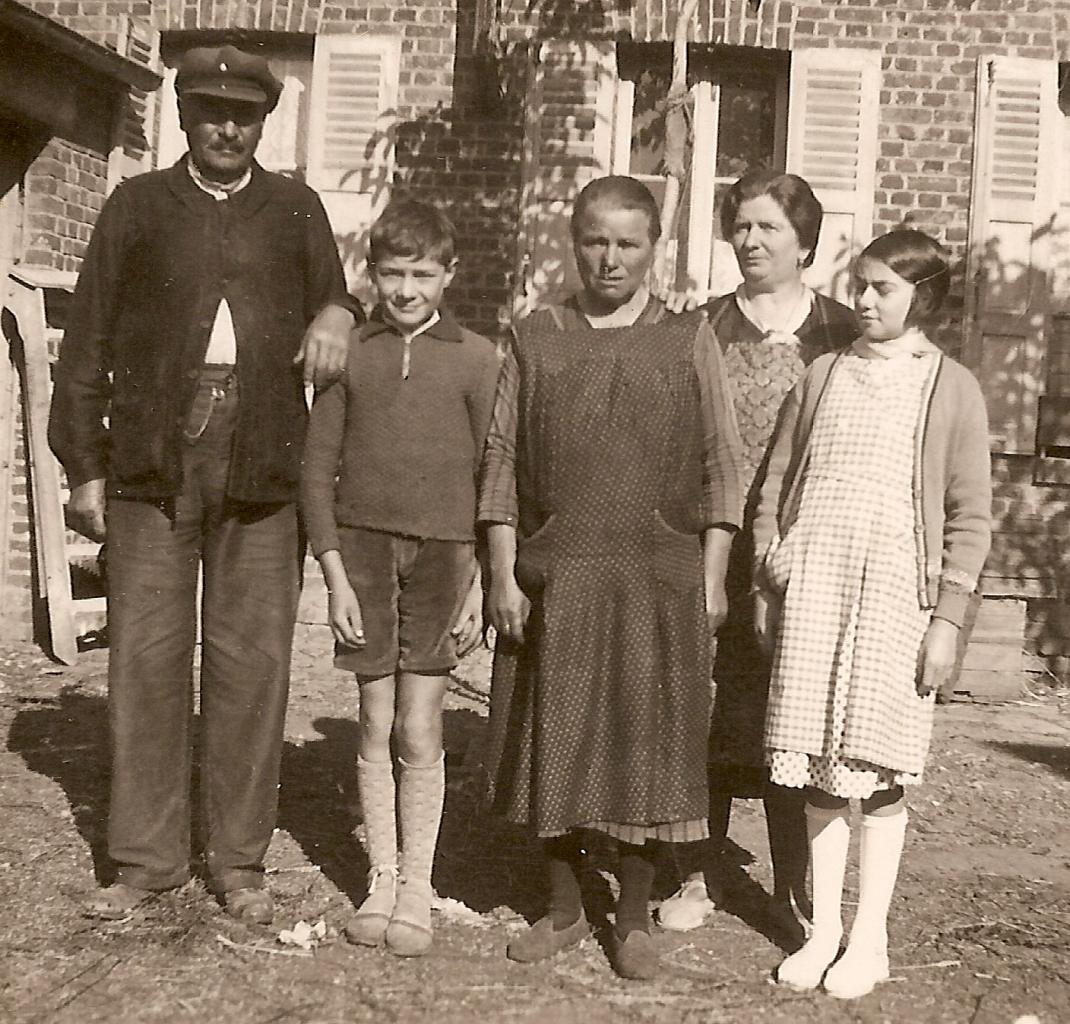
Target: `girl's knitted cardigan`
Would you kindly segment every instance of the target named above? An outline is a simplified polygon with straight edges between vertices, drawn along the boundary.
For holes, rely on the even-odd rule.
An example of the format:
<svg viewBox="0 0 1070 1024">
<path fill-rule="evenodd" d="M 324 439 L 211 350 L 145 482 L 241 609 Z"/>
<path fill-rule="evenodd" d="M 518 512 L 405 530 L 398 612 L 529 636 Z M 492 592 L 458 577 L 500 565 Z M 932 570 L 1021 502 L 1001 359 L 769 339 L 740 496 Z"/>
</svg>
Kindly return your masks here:
<svg viewBox="0 0 1070 1024">
<path fill-rule="evenodd" d="M 991 541 L 991 475 L 986 408 L 979 385 L 970 371 L 949 357 L 937 354 L 922 403 L 920 428 L 916 433 L 913 491 L 920 608 L 933 608 L 933 615 L 961 626 L 971 591 L 975 590 Z M 811 364 L 782 406 L 753 524 L 756 554 L 762 564 L 780 538 L 786 535 L 798 513 L 814 418 L 825 390 L 849 349 L 821 356 Z"/>
</svg>

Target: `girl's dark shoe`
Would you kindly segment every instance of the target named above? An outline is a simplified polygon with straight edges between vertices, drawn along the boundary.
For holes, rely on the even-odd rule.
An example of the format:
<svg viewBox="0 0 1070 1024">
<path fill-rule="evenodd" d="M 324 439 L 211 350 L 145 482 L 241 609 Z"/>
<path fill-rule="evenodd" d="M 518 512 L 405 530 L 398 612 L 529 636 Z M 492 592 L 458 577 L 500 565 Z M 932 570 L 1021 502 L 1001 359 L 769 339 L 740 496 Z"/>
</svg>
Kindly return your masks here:
<svg viewBox="0 0 1070 1024">
<path fill-rule="evenodd" d="M 581 912 L 579 918 L 571 925 L 559 930 L 554 930 L 552 918 L 548 915 L 541 918 L 528 928 L 520 933 L 509 942 L 506 953 L 508 959 L 522 963 L 532 963 L 540 961 L 578 944 L 590 934 L 590 928 L 585 915 Z"/>
</svg>

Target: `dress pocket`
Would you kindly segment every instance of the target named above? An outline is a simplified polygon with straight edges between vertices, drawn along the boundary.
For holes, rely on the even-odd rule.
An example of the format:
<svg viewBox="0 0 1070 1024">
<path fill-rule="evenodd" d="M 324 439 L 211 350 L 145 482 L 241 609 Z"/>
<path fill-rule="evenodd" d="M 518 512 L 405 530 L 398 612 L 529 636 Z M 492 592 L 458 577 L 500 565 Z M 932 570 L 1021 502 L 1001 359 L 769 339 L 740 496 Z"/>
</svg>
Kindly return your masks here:
<svg viewBox="0 0 1070 1024">
<path fill-rule="evenodd" d="M 653 561 L 655 578 L 660 582 L 678 590 L 689 590 L 702 582 L 702 548 L 699 534 L 682 532 L 669 525 L 659 510 L 655 509 L 653 513 Z"/>
<path fill-rule="evenodd" d="M 529 598 L 541 592 L 546 584 L 549 573 L 553 550 L 553 540 L 557 519 L 556 515 L 551 514 L 543 524 L 533 533 L 526 537 L 518 537 L 517 555 L 514 570 L 517 583 Z"/>
<path fill-rule="evenodd" d="M 787 536 L 775 544 L 766 556 L 764 568 L 764 578 L 781 596 L 785 593 L 791 574 L 792 548 L 790 530 Z"/>
</svg>

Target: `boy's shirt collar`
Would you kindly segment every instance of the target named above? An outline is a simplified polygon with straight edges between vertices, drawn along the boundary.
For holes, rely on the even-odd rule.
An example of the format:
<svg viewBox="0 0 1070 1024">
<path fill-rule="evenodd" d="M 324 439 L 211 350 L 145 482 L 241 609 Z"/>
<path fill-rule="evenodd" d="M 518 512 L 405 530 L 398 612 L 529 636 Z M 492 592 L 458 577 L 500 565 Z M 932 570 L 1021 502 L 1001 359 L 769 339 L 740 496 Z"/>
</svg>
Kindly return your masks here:
<svg viewBox="0 0 1070 1024">
<path fill-rule="evenodd" d="M 460 326 L 446 309 L 442 308 L 428 321 L 409 336 L 414 338 L 423 335 L 442 341 L 459 342 L 463 340 Z M 392 333 L 400 337 L 406 337 L 400 328 L 386 317 L 378 305 L 373 311 L 367 323 L 359 329 L 359 336 L 362 341 L 386 332 Z"/>
</svg>

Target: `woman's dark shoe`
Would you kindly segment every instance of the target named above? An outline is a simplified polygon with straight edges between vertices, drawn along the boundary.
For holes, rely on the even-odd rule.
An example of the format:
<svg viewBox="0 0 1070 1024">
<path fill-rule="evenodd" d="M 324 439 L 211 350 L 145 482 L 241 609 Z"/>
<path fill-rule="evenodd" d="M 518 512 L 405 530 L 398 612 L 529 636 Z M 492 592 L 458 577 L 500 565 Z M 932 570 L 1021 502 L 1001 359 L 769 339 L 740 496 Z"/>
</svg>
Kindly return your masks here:
<svg viewBox="0 0 1070 1024">
<path fill-rule="evenodd" d="M 628 980 L 649 981 L 657 977 L 660 971 L 660 960 L 654 940 L 647 932 L 637 929 L 629 932 L 626 938 L 622 940 L 614 930 L 611 934 L 610 945 L 610 959 L 615 972 L 621 977 Z"/>
<path fill-rule="evenodd" d="M 579 918 L 572 924 L 560 930 L 554 930 L 552 918 L 548 915 L 541 918 L 525 930 L 521 932 L 508 943 L 506 954 L 508 959 L 522 963 L 534 963 L 553 956 L 559 952 L 578 944 L 590 934 L 590 928 L 585 915 L 581 912 Z"/>
</svg>

